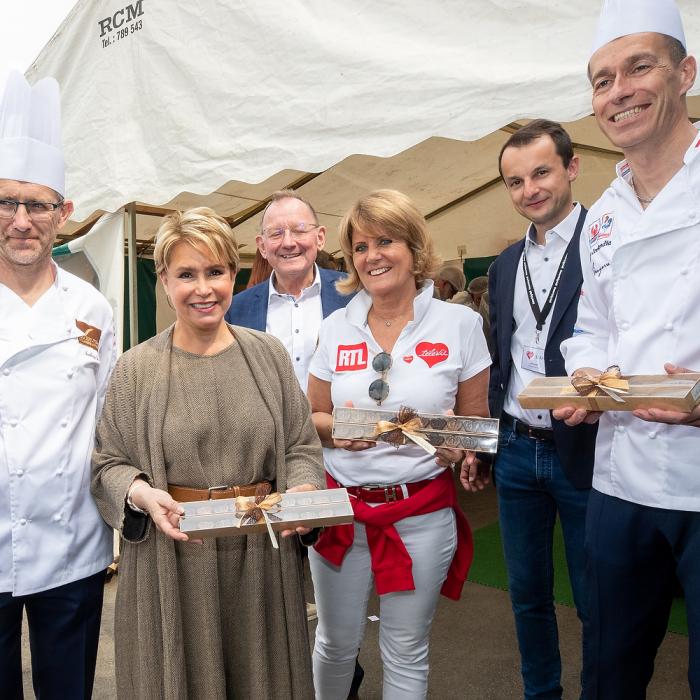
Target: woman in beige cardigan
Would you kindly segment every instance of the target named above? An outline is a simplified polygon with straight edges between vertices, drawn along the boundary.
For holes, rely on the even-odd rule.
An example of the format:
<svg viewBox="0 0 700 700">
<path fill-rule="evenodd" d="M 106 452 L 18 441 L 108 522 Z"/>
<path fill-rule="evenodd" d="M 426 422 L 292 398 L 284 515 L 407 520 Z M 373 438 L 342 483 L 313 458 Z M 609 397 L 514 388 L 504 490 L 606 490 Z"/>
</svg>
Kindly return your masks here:
<svg viewBox="0 0 700 700">
<path fill-rule="evenodd" d="M 208 489 L 223 485 L 248 489 L 269 480 L 277 491 L 318 489 L 323 483 L 322 454 L 307 404 L 284 348 L 274 337 L 224 323 L 239 260 L 234 235 L 227 223 L 210 210 L 201 208 L 168 217 L 159 231 L 154 255 L 157 269 L 177 316 L 174 326 L 123 355 L 115 368 L 98 428 L 93 464 L 92 490 L 103 518 L 123 535 L 115 623 L 117 693 L 120 698 L 139 699 L 309 698 L 313 695 L 298 537 L 282 538 L 279 552 L 272 550 L 268 537 L 255 535 L 190 541 L 179 529 L 180 501 L 207 497 Z"/>
</svg>

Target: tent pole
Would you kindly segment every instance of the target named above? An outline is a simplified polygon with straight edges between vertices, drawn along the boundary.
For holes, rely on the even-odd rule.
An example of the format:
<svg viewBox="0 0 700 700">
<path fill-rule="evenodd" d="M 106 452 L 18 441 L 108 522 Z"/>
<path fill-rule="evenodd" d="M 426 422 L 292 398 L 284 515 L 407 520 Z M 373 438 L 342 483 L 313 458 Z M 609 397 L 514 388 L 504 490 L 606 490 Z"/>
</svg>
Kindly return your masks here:
<svg viewBox="0 0 700 700">
<path fill-rule="evenodd" d="M 129 311 L 130 347 L 133 347 L 138 344 L 138 301 L 137 278 L 137 259 L 136 236 L 136 205 L 134 201 L 126 206 L 127 222 L 127 243 L 129 267 L 129 284 L 128 289 Z"/>
</svg>

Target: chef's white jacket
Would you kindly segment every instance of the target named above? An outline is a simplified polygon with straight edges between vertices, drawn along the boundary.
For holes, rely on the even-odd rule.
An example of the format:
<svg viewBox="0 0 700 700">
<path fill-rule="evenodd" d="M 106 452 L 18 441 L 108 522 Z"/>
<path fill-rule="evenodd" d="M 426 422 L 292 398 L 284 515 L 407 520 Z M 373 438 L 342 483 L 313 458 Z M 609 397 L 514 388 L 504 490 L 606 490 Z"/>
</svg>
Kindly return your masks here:
<svg viewBox="0 0 700 700">
<path fill-rule="evenodd" d="M 112 559 L 112 533 L 101 518 L 90 494 L 90 464 L 96 421 L 102 406 L 108 379 L 116 358 L 111 306 L 93 286 L 58 267 L 54 283 L 31 308 L 13 292 L 0 283 L 0 590 L 17 596 L 34 593 L 85 578 L 108 566 Z"/>
<path fill-rule="evenodd" d="M 686 153 L 683 166 L 644 211 L 641 207 L 632 188 L 630 168 L 624 160 L 617 167 L 618 176 L 590 211 L 580 240 L 583 283 L 574 336 L 563 342 L 561 347 L 569 374 L 583 365 L 603 369 L 614 363 L 620 366 L 624 374 L 664 374 L 664 361 L 700 372 L 700 138 L 696 136 Z M 700 429 L 645 422 L 628 412 L 612 412 L 602 414 L 597 439 L 593 487 L 600 492 L 639 504 L 677 510 L 700 511 Z"/>
</svg>

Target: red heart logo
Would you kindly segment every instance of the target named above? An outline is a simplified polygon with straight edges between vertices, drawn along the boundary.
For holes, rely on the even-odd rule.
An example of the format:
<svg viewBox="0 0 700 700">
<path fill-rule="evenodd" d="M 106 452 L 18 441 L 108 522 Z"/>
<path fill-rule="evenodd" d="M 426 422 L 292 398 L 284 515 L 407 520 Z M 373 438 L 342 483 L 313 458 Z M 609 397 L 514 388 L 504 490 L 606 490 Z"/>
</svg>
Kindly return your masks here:
<svg viewBox="0 0 700 700">
<path fill-rule="evenodd" d="M 413 362 L 414 357 L 411 355 L 407 356 L 404 356 L 403 358 L 404 362 L 408 363 L 409 364 Z"/>
<path fill-rule="evenodd" d="M 526 357 L 527 355 L 528 359 L 532 359 L 532 358 L 534 355 L 535 354 L 531 351 L 527 351 L 526 353 Z"/>
<path fill-rule="evenodd" d="M 447 347 L 444 343 L 432 343 L 424 341 L 416 345 L 415 354 L 426 362 L 427 365 L 432 368 L 435 365 L 448 359 L 449 355 L 449 351 Z"/>
</svg>

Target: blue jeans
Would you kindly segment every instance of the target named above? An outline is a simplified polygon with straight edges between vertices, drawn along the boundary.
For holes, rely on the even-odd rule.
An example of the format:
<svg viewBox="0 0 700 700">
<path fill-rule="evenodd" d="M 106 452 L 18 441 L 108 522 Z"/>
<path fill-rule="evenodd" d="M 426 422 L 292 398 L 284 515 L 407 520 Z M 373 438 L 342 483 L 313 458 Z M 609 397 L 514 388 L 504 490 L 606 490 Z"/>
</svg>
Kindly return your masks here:
<svg viewBox="0 0 700 700">
<path fill-rule="evenodd" d="M 562 698 L 560 653 L 553 595 L 553 534 L 557 513 L 561 522 L 571 583 L 578 616 L 583 624 L 587 624 L 587 601 L 584 542 L 586 508 L 590 490 L 575 488 L 564 475 L 553 442 L 537 440 L 517 433 L 502 425 L 499 437 L 499 450 L 494 470 L 499 506 L 499 516 L 511 598 L 521 659 L 521 670 L 526 700 L 548 700 Z M 584 639 L 583 649 L 585 657 L 586 644 Z"/>
</svg>

